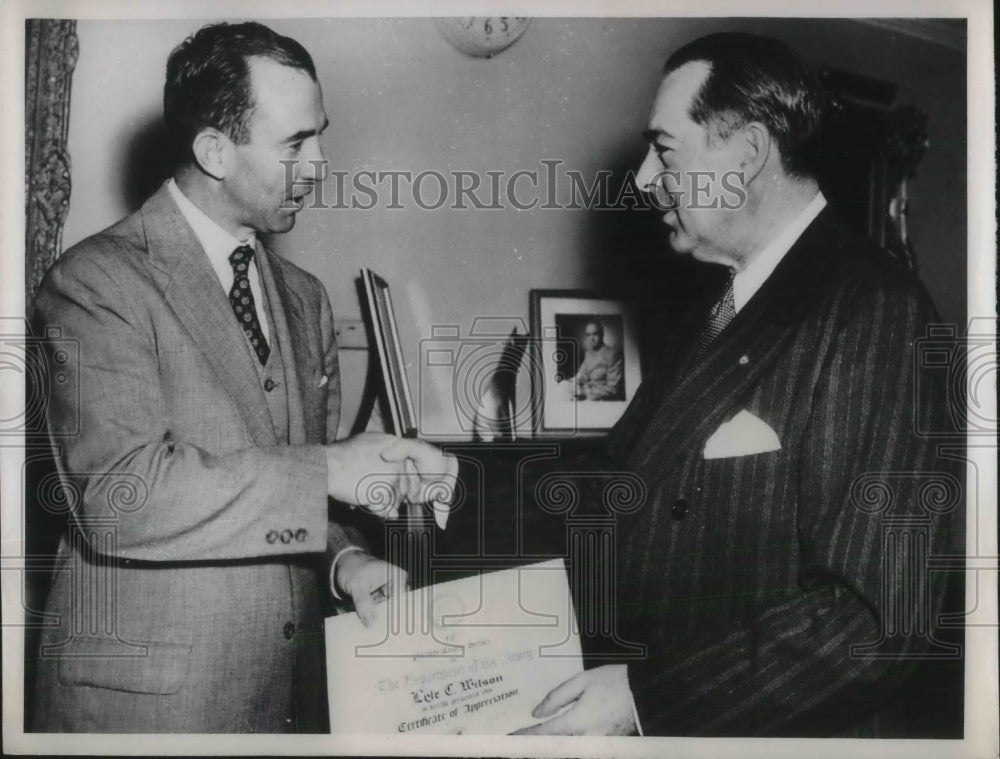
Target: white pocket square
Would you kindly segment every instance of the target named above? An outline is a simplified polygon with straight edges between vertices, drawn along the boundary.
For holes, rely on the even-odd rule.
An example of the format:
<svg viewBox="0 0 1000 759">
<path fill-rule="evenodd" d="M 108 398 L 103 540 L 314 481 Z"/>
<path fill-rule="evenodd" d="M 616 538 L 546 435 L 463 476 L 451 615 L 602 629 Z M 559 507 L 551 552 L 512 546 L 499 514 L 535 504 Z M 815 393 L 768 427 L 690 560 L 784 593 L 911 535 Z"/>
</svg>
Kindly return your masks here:
<svg viewBox="0 0 1000 759">
<path fill-rule="evenodd" d="M 321 388 L 325 386 L 328 382 L 329 381 L 329 377 L 327 375 L 323 375 L 320 380 L 317 386 L 317 388 Z"/>
<path fill-rule="evenodd" d="M 743 409 L 730 420 L 721 425 L 705 444 L 704 459 L 716 459 L 757 454 L 781 449 L 781 443 L 775 431 L 764 421 Z"/>
</svg>

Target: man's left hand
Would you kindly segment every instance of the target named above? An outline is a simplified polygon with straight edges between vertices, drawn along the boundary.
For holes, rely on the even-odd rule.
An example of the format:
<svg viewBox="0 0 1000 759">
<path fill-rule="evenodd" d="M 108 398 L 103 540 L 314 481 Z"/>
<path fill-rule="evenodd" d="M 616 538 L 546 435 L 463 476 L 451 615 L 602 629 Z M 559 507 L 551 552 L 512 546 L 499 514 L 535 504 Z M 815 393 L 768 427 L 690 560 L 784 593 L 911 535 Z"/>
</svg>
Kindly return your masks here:
<svg viewBox="0 0 1000 759">
<path fill-rule="evenodd" d="M 407 588 L 407 572 L 401 568 L 377 558 L 364 551 L 347 551 L 338 558 L 334 579 L 336 587 L 351 597 L 357 613 L 365 626 L 370 626 L 376 617 L 376 605 L 396 593 L 404 592 Z"/>
<path fill-rule="evenodd" d="M 574 703 L 566 712 L 550 720 L 516 731 L 514 735 L 634 735 L 637 730 L 634 718 L 626 665 L 606 665 L 579 673 L 551 691 L 541 703 L 533 710 L 532 715 L 537 718 L 549 717 L 568 704 Z"/>
</svg>

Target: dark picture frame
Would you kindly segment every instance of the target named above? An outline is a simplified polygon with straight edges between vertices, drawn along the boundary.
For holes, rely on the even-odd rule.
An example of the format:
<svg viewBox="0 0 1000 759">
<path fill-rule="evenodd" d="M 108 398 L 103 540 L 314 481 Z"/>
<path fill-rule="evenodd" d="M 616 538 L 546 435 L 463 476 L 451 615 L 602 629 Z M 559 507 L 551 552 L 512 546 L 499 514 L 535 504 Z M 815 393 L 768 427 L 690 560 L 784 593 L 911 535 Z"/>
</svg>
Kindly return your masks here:
<svg viewBox="0 0 1000 759">
<path fill-rule="evenodd" d="M 393 433 L 402 437 L 417 437 L 417 426 L 412 397 L 406 375 L 401 346 L 388 283 L 369 268 L 361 268 L 361 282 L 364 295 L 364 304 L 370 324 L 381 374 L 385 400 Z"/>
<path fill-rule="evenodd" d="M 532 404 L 535 435 L 539 437 L 566 437 L 576 435 L 601 435 L 611 429 L 625 411 L 642 380 L 637 323 L 634 311 L 625 301 L 595 291 L 571 289 L 530 290 L 530 326 L 532 338 Z"/>
</svg>

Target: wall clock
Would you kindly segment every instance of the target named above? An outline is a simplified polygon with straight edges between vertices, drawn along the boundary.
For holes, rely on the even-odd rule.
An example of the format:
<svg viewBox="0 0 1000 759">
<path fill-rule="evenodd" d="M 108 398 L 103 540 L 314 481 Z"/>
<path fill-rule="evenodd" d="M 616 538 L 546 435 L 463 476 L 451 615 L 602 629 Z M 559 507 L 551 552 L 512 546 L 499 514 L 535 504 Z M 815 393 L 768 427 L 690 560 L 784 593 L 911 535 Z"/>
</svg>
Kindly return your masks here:
<svg viewBox="0 0 1000 759">
<path fill-rule="evenodd" d="M 437 19 L 437 25 L 442 34 L 451 45 L 464 54 L 479 58 L 489 58 L 512 46 L 524 33 L 530 21 L 528 17 L 456 17 Z"/>
</svg>

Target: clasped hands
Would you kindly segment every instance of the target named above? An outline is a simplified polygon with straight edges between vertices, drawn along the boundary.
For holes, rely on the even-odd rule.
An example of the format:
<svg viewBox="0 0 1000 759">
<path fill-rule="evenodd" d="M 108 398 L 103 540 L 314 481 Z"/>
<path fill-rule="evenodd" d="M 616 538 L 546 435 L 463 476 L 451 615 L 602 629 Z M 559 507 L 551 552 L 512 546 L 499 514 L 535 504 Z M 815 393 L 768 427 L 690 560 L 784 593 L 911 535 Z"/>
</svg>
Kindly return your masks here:
<svg viewBox="0 0 1000 759">
<path fill-rule="evenodd" d="M 447 506 L 453 497 L 458 471 L 458 463 L 454 456 L 444 453 L 434 446 L 418 440 L 395 437 L 387 434 L 366 432 L 326 447 L 329 495 L 339 501 L 361 507 L 385 519 L 397 519 L 400 506 L 405 503 L 429 503 Z"/>
<path fill-rule="evenodd" d="M 424 442 L 378 433 L 362 433 L 344 441 L 326 447 L 328 494 L 339 501 L 361 507 L 385 519 L 396 519 L 402 503 L 428 503 L 447 506 L 452 501 L 459 466 L 455 458 Z M 363 549 L 347 549 L 338 556 L 333 567 L 332 586 L 350 596 L 360 619 L 368 627 L 376 617 L 376 604 L 407 588 L 407 574 L 403 569 L 373 556 Z"/>
</svg>

